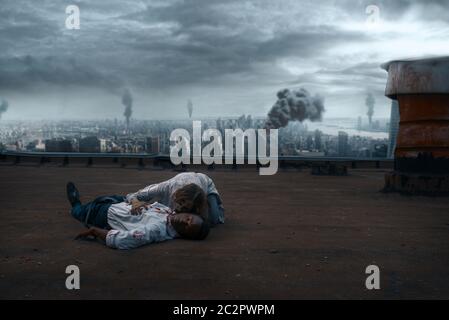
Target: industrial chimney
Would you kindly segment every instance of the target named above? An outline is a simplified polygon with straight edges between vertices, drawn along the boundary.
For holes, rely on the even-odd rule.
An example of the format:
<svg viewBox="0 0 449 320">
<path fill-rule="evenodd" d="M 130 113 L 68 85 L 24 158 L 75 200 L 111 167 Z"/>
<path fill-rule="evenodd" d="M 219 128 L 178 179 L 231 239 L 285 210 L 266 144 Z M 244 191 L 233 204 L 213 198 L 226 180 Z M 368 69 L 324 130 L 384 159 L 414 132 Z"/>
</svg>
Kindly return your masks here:
<svg viewBox="0 0 449 320">
<path fill-rule="evenodd" d="M 385 179 L 385 191 L 397 191 L 410 194 L 449 195 L 449 57 L 427 59 L 394 61 L 381 65 L 388 73 L 388 78 L 385 95 L 398 101 L 400 118 L 399 127 L 394 155 L 395 161 L 394 172 L 387 173 Z"/>
</svg>

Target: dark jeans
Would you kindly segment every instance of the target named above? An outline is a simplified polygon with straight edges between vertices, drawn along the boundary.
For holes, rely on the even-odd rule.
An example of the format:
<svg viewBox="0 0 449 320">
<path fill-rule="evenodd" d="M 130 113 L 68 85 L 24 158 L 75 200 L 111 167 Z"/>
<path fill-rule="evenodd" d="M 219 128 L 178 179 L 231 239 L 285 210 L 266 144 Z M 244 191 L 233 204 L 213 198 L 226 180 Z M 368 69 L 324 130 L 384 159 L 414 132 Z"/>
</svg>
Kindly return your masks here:
<svg viewBox="0 0 449 320">
<path fill-rule="evenodd" d="M 209 217 L 210 223 L 212 226 L 218 224 L 223 224 L 225 219 L 224 218 L 224 209 L 222 205 L 221 200 L 216 194 L 210 194 L 207 196 L 207 200 L 209 205 Z"/>
<path fill-rule="evenodd" d="M 71 211 L 72 216 L 87 226 L 93 226 L 104 229 L 110 229 L 107 220 L 107 216 L 108 210 L 111 205 L 115 203 L 119 203 L 125 201 L 125 197 L 121 196 L 106 196 L 104 197 L 100 197 L 91 202 L 83 205 L 79 203 L 74 206 Z"/>
</svg>

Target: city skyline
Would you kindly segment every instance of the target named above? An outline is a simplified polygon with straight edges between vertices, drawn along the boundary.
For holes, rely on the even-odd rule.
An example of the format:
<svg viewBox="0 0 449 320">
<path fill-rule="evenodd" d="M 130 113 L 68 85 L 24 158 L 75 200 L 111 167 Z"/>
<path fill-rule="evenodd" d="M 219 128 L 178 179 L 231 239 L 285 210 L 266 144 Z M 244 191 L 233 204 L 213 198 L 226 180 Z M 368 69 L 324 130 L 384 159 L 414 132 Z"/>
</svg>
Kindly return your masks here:
<svg viewBox="0 0 449 320">
<path fill-rule="evenodd" d="M 8 121 L 0 129 L 0 151 L 18 152 L 77 152 L 121 154 L 139 153 L 171 155 L 171 134 L 180 129 L 192 135 L 195 131 L 195 120 L 140 120 L 131 122 L 129 126 L 126 120 L 110 120 L 84 121 L 71 120 L 63 121 L 23 121 L 15 123 Z M 280 138 L 276 149 L 281 156 L 327 157 L 382 158 L 387 157 L 388 141 L 387 131 L 390 123 L 375 121 L 368 127 L 367 123 L 360 127 L 360 122 L 347 120 L 339 121 L 323 126 L 315 122 L 316 126 L 309 128 L 308 124 L 297 121 L 290 121 L 286 127 L 281 127 L 275 135 Z M 228 129 L 232 130 L 240 129 L 246 132 L 265 126 L 265 119 L 248 116 L 241 116 L 233 119 L 211 119 L 198 121 L 201 130 L 214 129 L 224 138 Z M 206 138 L 202 143 L 203 147 L 208 143 Z M 249 146 L 250 141 L 241 142 Z M 218 142 L 219 146 L 224 147 L 223 143 Z"/>
</svg>

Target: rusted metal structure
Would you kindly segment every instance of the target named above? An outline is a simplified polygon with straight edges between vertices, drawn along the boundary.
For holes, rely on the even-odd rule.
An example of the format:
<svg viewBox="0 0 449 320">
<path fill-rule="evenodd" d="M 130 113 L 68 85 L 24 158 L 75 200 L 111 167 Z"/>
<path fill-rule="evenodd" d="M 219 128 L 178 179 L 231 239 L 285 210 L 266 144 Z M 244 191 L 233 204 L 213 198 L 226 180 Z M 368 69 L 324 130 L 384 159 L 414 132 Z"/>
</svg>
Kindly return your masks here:
<svg viewBox="0 0 449 320">
<path fill-rule="evenodd" d="M 412 194 L 449 195 L 449 57 L 416 60 L 410 60 L 394 61 L 387 63 L 382 66 L 388 73 L 388 78 L 385 95 L 398 101 L 399 107 L 400 120 L 395 152 L 395 172 L 388 173 L 385 178 L 385 191 L 397 191 Z"/>
</svg>

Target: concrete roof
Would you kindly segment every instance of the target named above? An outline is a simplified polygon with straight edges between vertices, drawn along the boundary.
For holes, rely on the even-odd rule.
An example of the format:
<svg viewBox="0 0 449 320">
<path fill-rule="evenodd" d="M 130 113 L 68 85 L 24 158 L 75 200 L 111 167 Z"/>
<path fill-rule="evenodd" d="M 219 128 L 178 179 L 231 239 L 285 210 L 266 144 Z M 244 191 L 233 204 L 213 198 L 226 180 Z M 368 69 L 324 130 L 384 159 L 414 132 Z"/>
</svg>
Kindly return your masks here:
<svg viewBox="0 0 449 320">
<path fill-rule="evenodd" d="M 65 197 L 65 183 L 72 179 L 79 188 L 83 202 L 102 194 L 123 194 L 175 175 L 171 170 L 139 170 L 127 168 L 38 166 L 34 164 L 0 164 L 0 298 L 18 299 L 35 298 L 69 298 L 230 299 L 244 298 L 263 299 L 340 298 L 368 299 L 375 298 L 449 298 L 449 198 L 412 197 L 380 193 L 385 169 L 350 169 L 348 177 L 314 176 L 308 171 L 281 171 L 273 176 L 259 176 L 256 170 L 224 170 L 206 171 L 215 181 L 225 202 L 227 223 L 214 229 L 205 241 L 174 240 L 129 251 L 121 251 L 110 249 L 97 242 L 74 240 L 75 235 L 85 228 L 69 215 L 69 205 Z M 365 290 L 365 268 L 372 264 L 379 265 L 381 273 L 381 291 Z M 65 267 L 71 264 L 79 265 L 81 272 L 81 290 L 65 290 Z"/>
</svg>

